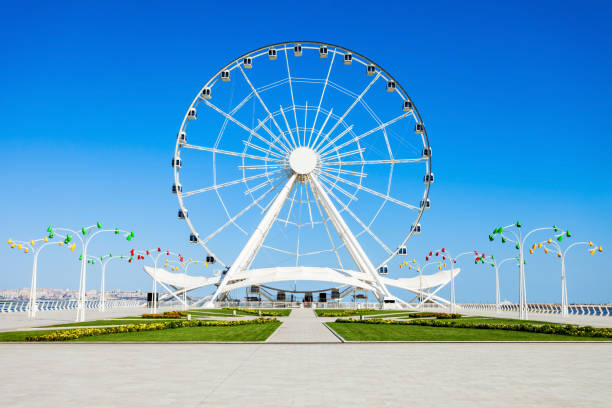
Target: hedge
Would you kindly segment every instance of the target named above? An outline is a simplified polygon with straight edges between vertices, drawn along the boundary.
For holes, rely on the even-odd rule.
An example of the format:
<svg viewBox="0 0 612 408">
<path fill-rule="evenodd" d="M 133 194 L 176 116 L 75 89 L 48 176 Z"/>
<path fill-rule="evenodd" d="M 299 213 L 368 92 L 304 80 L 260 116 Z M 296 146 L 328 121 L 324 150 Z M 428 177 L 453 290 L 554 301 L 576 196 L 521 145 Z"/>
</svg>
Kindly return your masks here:
<svg viewBox="0 0 612 408">
<path fill-rule="evenodd" d="M 377 309 L 357 309 L 353 310 L 328 310 L 330 311 L 322 310 L 318 310 L 319 317 L 334 317 L 353 316 L 357 316 L 363 314 L 368 314 L 366 313 L 377 311 Z"/>
<path fill-rule="evenodd" d="M 142 318 L 158 319 L 181 319 L 181 318 L 186 316 L 188 312 L 182 311 L 168 311 L 161 314 L 141 314 Z"/>
<path fill-rule="evenodd" d="M 535 333 L 563 335 L 581 337 L 595 337 L 612 338 L 612 329 L 608 328 L 595 328 L 591 326 L 556 325 L 544 324 L 540 325 L 526 324 L 481 323 L 471 322 L 451 321 L 429 320 L 415 320 L 401 321 L 385 319 L 367 319 L 363 320 L 345 319 L 336 319 L 336 323 L 371 324 L 400 325 L 408 325 L 438 327 L 455 328 L 504 330 L 515 331 L 521 331 Z"/>
<path fill-rule="evenodd" d="M 161 330 L 182 328 L 189 327 L 206 327 L 235 326 L 255 324 L 262 324 L 274 322 L 280 322 L 274 318 L 258 318 L 251 320 L 217 321 L 206 321 L 202 320 L 186 321 L 188 320 L 128 325 L 114 327 L 100 328 L 73 329 L 54 332 L 47 334 L 26 337 L 24 341 L 33 342 L 65 341 L 78 339 L 83 337 L 96 336 L 110 334 Z"/>
<path fill-rule="evenodd" d="M 420 313 L 414 313 L 410 314 L 410 318 L 421 318 L 434 317 L 437 319 L 456 319 L 461 317 L 461 315 L 457 313 L 450 313 L 452 314 L 447 313 L 427 312 L 422 312 Z"/>
<path fill-rule="evenodd" d="M 252 315 L 271 316 L 284 316 L 283 312 L 273 311 L 258 310 L 254 309 L 236 308 L 224 308 L 224 310 L 233 310 L 238 311 L 244 314 Z"/>
</svg>

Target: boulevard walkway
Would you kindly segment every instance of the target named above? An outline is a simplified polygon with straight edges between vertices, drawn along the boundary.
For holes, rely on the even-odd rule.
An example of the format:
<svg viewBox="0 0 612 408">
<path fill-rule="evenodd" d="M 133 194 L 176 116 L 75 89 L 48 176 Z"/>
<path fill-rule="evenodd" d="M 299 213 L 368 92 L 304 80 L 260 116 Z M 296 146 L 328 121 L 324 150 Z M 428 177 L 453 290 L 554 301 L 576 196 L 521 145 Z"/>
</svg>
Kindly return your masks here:
<svg viewBox="0 0 612 408">
<path fill-rule="evenodd" d="M 267 343 L 339 343 L 340 341 L 324 324 L 327 319 L 321 319 L 317 317 L 313 309 L 303 308 L 293 309 L 290 316 L 278 319 L 284 323 L 267 339 Z"/>
</svg>

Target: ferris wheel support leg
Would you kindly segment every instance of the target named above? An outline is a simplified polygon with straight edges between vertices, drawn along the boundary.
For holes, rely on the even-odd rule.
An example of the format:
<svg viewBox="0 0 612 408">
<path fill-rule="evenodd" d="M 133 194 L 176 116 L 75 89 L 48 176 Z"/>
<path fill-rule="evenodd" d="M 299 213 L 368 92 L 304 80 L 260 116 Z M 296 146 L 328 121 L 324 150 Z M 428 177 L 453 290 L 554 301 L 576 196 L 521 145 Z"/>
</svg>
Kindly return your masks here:
<svg viewBox="0 0 612 408">
<path fill-rule="evenodd" d="M 342 217 L 323 188 L 316 175 L 310 174 L 310 183 L 315 196 L 319 201 L 324 211 L 325 211 L 338 235 L 341 239 L 358 269 L 365 274 L 370 276 L 375 283 L 380 293 L 374 293 L 381 302 L 385 296 L 392 296 L 377 274 L 374 266 Z"/>
<path fill-rule="evenodd" d="M 275 220 L 276 220 L 296 181 L 297 175 L 293 174 L 289 179 L 282 189 L 275 198 L 273 202 L 258 226 L 249 239 L 247 243 L 243 248 L 216 290 L 210 300 L 206 303 L 205 307 L 214 307 L 214 303 L 220 295 L 224 293 L 224 290 L 230 280 L 232 275 L 239 271 L 246 269 L 250 266 L 261 247 Z"/>
</svg>

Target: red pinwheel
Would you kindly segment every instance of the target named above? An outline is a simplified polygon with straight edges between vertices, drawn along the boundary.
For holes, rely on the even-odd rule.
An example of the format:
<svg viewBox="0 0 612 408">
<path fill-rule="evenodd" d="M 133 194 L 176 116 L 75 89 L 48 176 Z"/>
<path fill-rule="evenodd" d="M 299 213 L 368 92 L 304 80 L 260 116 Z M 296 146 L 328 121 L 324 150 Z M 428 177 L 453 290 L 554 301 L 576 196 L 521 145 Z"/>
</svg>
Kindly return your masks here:
<svg viewBox="0 0 612 408">
<path fill-rule="evenodd" d="M 161 252 L 161 248 L 158 247 L 157 250 L 159 252 Z"/>
<path fill-rule="evenodd" d="M 445 256 L 442 257 L 444 261 L 446 258 Z"/>
<path fill-rule="evenodd" d="M 146 250 L 146 255 L 150 255 L 150 254 L 149 250 Z"/>
<path fill-rule="evenodd" d="M 427 257 L 426 255 L 426 261 L 430 260 L 429 259 L 428 255 Z"/>
<path fill-rule="evenodd" d="M 476 251 L 474 251 L 475 255 L 478 255 L 478 251 L 474 250 Z"/>
<path fill-rule="evenodd" d="M 442 248 L 441 251 L 444 252 L 445 252 L 445 248 Z"/>
<path fill-rule="evenodd" d="M 456 263 L 456 259 L 453 259 L 453 263 Z"/>
<path fill-rule="evenodd" d="M 439 256 L 439 252 L 436 252 L 436 256 Z"/>
<path fill-rule="evenodd" d="M 170 255 L 170 252 L 168 251 L 165 253 L 168 255 Z"/>
<path fill-rule="evenodd" d="M 433 254 L 432 250 L 431 252 L 430 250 L 429 256 L 432 256 Z"/>
<path fill-rule="evenodd" d="M 134 253 L 135 253 L 134 249 L 131 249 L 130 253 L 132 257 L 133 255 L 134 257 Z"/>
</svg>

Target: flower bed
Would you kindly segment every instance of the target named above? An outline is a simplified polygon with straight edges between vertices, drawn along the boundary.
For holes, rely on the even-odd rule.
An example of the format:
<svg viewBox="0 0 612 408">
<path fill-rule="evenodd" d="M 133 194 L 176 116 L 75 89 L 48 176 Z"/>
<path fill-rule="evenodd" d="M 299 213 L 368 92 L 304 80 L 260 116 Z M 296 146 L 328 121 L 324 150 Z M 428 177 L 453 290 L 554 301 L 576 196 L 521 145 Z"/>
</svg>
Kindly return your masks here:
<svg viewBox="0 0 612 408">
<path fill-rule="evenodd" d="M 421 318 L 434 317 L 437 319 L 456 319 L 461 317 L 461 315 L 457 313 L 453 313 L 451 314 L 447 313 L 427 312 L 422 312 L 420 313 L 414 313 L 409 316 L 411 318 Z"/>
<path fill-rule="evenodd" d="M 266 310 L 247 309 L 243 308 L 224 308 L 224 310 L 234 310 L 243 314 L 253 315 L 270 316 L 276 317 L 279 316 L 284 316 L 283 312 Z"/>
<path fill-rule="evenodd" d="M 161 314 L 142 314 L 141 316 L 142 318 L 157 319 L 181 319 L 181 318 L 186 316 L 188 312 L 180 311 L 168 311 Z"/>
<path fill-rule="evenodd" d="M 128 325 L 115 327 L 98 328 L 75 329 L 59 331 L 41 335 L 26 337 L 24 341 L 33 342 L 41 342 L 62 341 L 75 340 L 84 337 L 121 333 L 149 331 L 172 329 L 191 327 L 206 327 L 235 326 L 255 324 L 262 324 L 274 322 L 279 322 L 277 319 L 261 318 L 251 320 L 217 321 L 205 321 L 201 320 L 191 321 L 184 320 L 180 321 L 173 321 L 154 323 Z"/>
<path fill-rule="evenodd" d="M 519 331 L 535 333 L 552 334 L 582 337 L 595 337 L 612 338 L 612 329 L 608 328 L 595 328 L 591 326 L 556 325 L 544 324 L 540 325 L 526 324 L 481 323 L 454 321 L 426 320 L 417 320 L 401 321 L 385 319 L 367 319 L 363 320 L 345 319 L 336 319 L 336 323 L 369 324 L 398 325 L 408 325 L 438 327 L 475 329 L 485 329 Z"/>
<path fill-rule="evenodd" d="M 337 317 L 354 316 L 358 316 L 363 314 L 367 314 L 371 312 L 378 311 L 375 309 L 358 309 L 354 310 L 330 310 L 328 311 L 318 310 L 317 313 L 319 317 Z"/>
</svg>

